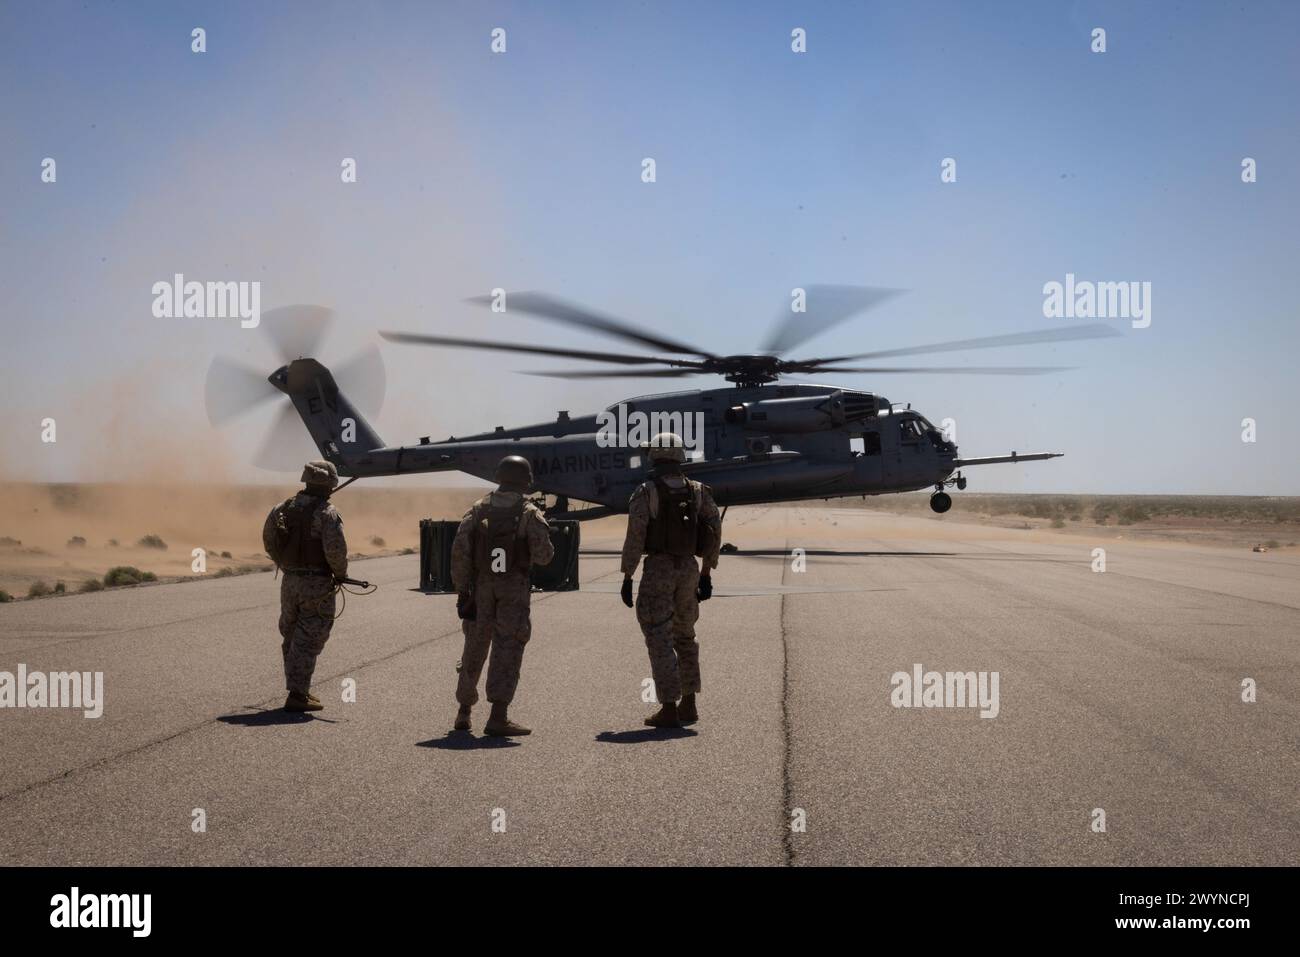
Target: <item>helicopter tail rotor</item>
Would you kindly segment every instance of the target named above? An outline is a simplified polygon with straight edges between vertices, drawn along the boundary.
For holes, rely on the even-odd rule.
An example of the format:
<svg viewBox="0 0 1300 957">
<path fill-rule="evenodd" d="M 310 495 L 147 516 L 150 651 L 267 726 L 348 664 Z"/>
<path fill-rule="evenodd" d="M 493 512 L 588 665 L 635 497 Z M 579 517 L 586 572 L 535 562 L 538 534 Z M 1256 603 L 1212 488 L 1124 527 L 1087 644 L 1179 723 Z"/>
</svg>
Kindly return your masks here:
<svg viewBox="0 0 1300 957">
<path fill-rule="evenodd" d="M 336 465 L 341 474 L 351 474 L 348 459 L 384 447 L 384 443 L 357 408 L 339 388 L 330 370 L 313 358 L 299 358 L 270 375 L 268 382 L 290 398 L 292 405 L 284 408 L 279 419 L 260 449 L 256 463 L 266 468 L 295 468 L 301 465 L 301 458 L 289 461 L 280 452 L 287 446 L 291 432 L 299 435 L 293 413 L 302 421 L 321 455 Z"/>
<path fill-rule="evenodd" d="M 270 377 L 248 364 L 217 355 L 210 364 L 205 383 L 205 404 L 210 424 L 220 428 L 274 401 L 282 404 L 269 430 L 257 445 L 252 460 L 258 467 L 273 471 L 297 471 L 305 461 L 320 453 L 344 470 L 349 450 L 368 450 L 383 445 L 362 414 L 376 415 L 382 406 L 387 377 L 378 348 L 372 343 L 339 367 L 338 377 L 347 391 L 343 393 L 330 370 L 310 356 L 318 351 L 334 320 L 334 311 L 316 304 L 278 308 L 264 313 L 259 327 L 265 330 L 281 365 Z M 299 420 L 308 427 L 305 434 Z M 334 453 L 327 452 L 333 442 Z"/>
</svg>

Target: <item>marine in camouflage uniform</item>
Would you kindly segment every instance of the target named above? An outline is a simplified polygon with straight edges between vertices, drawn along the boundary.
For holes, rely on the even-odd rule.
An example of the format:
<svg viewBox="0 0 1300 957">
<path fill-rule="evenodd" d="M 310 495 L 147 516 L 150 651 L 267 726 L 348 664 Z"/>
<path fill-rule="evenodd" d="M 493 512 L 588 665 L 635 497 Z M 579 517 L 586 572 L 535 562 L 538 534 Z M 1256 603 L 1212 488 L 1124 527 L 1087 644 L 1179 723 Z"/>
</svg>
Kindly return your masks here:
<svg viewBox="0 0 1300 957">
<path fill-rule="evenodd" d="M 280 628 L 287 695 L 285 711 L 317 711 L 324 706 L 309 690 L 317 659 L 330 635 L 335 613 L 335 578 L 347 577 L 347 547 L 341 518 L 327 498 L 338 483 L 337 470 L 331 462 L 315 461 L 306 464 L 302 476 L 305 489 L 272 509 L 263 527 L 263 542 L 267 553 L 282 570 Z"/>
<path fill-rule="evenodd" d="M 700 602 L 712 596 L 711 570 L 717 567 L 721 536 L 720 517 L 709 488 L 680 474 L 685 452 L 678 435 L 661 432 L 646 448 L 654 469 L 651 478 L 636 489 L 630 500 L 627 531 L 620 564 L 624 575 L 622 598 L 632 608 L 632 577 L 644 553 L 644 568 L 635 606 L 648 651 L 660 710 L 645 721 L 653 727 L 673 727 L 698 720 L 696 694 L 702 689 L 695 629 Z M 699 552 L 703 571 L 695 559 Z"/>
<path fill-rule="evenodd" d="M 478 701 L 477 683 L 487 659 L 486 699 L 493 705 L 484 732 L 491 736 L 527 735 L 531 730 L 510 720 L 507 714 L 518 684 L 524 650 L 530 636 L 531 564 L 547 565 L 555 555 L 547 523 L 541 511 L 522 497 L 532 482 L 531 464 L 520 456 L 508 456 L 499 464 L 495 475 L 500 488 L 477 502 L 463 517 L 453 543 L 451 561 L 452 581 L 458 592 L 460 606 L 473 605 L 475 618 L 464 626 L 465 638 L 456 693 L 459 708 L 454 725 L 456 730 L 469 730 L 472 706 Z"/>
</svg>

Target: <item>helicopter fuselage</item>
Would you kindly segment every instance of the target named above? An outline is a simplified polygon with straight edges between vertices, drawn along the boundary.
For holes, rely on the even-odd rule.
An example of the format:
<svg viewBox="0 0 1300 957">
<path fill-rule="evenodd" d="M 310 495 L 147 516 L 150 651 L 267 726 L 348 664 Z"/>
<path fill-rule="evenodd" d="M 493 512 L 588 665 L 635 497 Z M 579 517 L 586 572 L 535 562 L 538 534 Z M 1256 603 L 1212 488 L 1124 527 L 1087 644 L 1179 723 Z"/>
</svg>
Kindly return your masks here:
<svg viewBox="0 0 1300 957">
<path fill-rule="evenodd" d="M 551 422 L 433 441 L 427 437 L 410 446 L 386 446 L 337 385 L 330 371 L 313 358 L 299 358 L 272 373 L 268 380 L 290 398 L 322 455 L 350 479 L 455 470 L 490 481 L 502 457 L 520 454 L 532 463 L 535 490 L 556 497 L 555 512 L 585 519 L 626 511 L 631 494 L 649 472 L 641 446 L 659 431 L 677 431 L 689 440 L 685 473 L 709 485 L 719 506 L 872 495 L 935 488 L 930 507 L 942 513 L 952 504 L 944 486 L 965 487 L 966 479 L 956 470 L 965 466 L 1043 460 L 1062 453 L 1038 453 L 959 459 L 956 446 L 919 413 L 893 404 L 877 394 L 818 385 L 772 383 L 636 396 L 593 415 L 575 418 L 563 411 Z M 569 499 L 591 503 L 593 507 L 569 514 Z"/>
<path fill-rule="evenodd" d="M 623 512 L 632 493 L 645 478 L 648 467 L 639 444 L 661 429 L 686 433 L 688 451 L 687 474 L 709 485 L 719 506 L 903 492 L 940 485 L 953 473 L 958 451 L 919 412 L 895 408 L 875 394 L 819 385 L 768 384 L 637 396 L 623 401 L 596 415 L 573 418 L 562 412 L 555 421 L 391 449 L 379 449 L 348 463 L 348 474 L 395 474 L 407 472 L 457 470 L 489 480 L 504 455 L 523 455 L 532 463 L 537 491 L 592 503 Z M 628 421 L 644 426 L 638 434 L 620 434 Z"/>
</svg>

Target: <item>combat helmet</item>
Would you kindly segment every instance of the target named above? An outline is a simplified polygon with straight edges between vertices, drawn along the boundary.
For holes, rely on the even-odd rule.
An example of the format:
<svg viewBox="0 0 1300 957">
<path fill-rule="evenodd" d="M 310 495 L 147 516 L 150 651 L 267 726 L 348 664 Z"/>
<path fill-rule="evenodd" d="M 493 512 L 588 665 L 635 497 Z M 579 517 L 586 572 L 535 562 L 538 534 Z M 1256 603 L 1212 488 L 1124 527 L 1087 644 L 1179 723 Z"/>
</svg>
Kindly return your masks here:
<svg viewBox="0 0 1300 957">
<path fill-rule="evenodd" d="M 531 465 L 526 458 L 516 455 L 511 455 L 503 458 L 497 466 L 494 475 L 494 479 L 500 486 L 512 488 L 518 490 L 525 490 L 532 484 L 533 476 Z"/>
<path fill-rule="evenodd" d="M 666 462 L 685 463 L 685 452 L 683 440 L 677 434 L 670 432 L 663 432 L 655 435 L 644 448 L 651 462 Z"/>
<path fill-rule="evenodd" d="M 306 463 L 300 480 L 307 486 L 309 491 L 326 494 L 338 486 L 338 472 L 336 467 L 332 462 L 321 460 L 316 460 Z"/>
</svg>

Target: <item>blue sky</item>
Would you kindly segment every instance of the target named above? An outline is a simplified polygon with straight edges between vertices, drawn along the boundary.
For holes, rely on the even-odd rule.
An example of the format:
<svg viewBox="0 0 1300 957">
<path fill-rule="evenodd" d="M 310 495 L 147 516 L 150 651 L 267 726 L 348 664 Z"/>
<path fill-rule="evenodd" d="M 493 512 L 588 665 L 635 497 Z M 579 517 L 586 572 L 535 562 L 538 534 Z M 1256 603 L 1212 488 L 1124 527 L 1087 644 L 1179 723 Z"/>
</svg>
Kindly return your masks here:
<svg viewBox="0 0 1300 957">
<path fill-rule="evenodd" d="M 934 420 L 955 417 L 963 453 L 1063 449 L 1068 457 L 1045 464 L 990 467 L 971 477 L 976 490 L 1297 494 L 1300 428 L 1291 410 L 1298 332 L 1296 258 L 1300 189 L 1287 163 L 1299 153 L 1300 7 L 1289 3 L 750 3 L 0 4 L 0 285 L 5 291 L 0 474 L 49 480 L 157 473 L 266 481 L 246 464 L 267 416 L 214 433 L 202 412 L 203 375 L 213 354 L 274 368 L 264 334 L 218 321 L 154 319 L 150 285 L 179 271 L 193 278 L 261 280 L 264 307 L 307 301 L 335 306 L 340 324 L 322 359 L 337 362 L 383 327 L 603 347 L 615 344 L 521 318 L 496 319 L 461 302 L 490 288 L 543 289 L 725 352 L 755 349 L 797 285 L 847 283 L 908 288 L 908 294 L 807 344 L 806 354 L 853 352 L 1053 326 L 1042 314 L 1042 284 L 1065 278 L 1152 282 L 1152 326 L 1109 340 L 954 356 L 950 363 L 1076 365 L 1073 372 L 1035 378 L 841 375 L 825 380 L 911 402 Z M 390 391 L 375 427 L 391 443 L 589 411 L 655 387 L 654 382 L 570 382 L 512 375 L 545 362 L 383 345 Z M 39 444 L 40 419 L 59 421 L 59 442 Z M 358 183 L 339 182 L 342 157 L 358 159 Z M 206 28 L 208 53 L 190 52 L 190 29 Z M 492 28 L 507 29 L 507 54 L 489 52 Z M 58 183 L 39 182 L 43 157 L 57 159 Z M 1260 181 L 1242 184 L 1240 161 L 1256 158 Z M 1092 28 L 1107 29 L 1107 53 L 1089 52 Z M 939 182 L 942 158 L 957 159 L 957 183 Z M 808 53 L 790 52 L 792 28 L 807 30 Z M 641 158 L 656 159 L 658 182 L 640 182 Z M 1244 417 L 1258 420 L 1258 442 L 1239 441 Z"/>
</svg>

